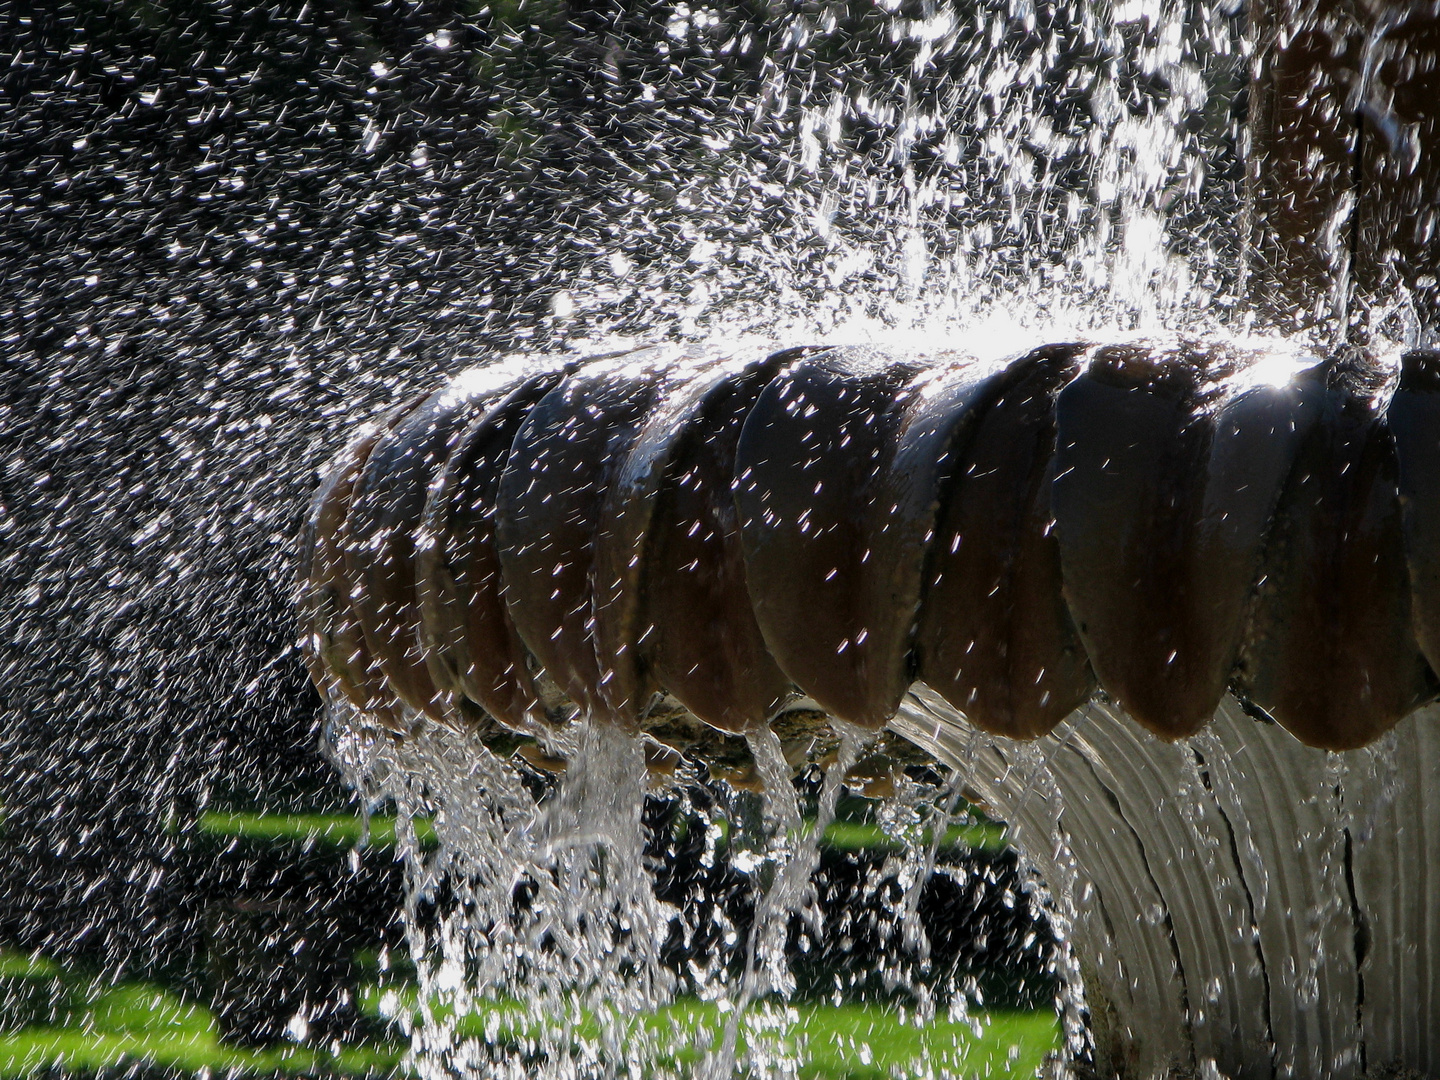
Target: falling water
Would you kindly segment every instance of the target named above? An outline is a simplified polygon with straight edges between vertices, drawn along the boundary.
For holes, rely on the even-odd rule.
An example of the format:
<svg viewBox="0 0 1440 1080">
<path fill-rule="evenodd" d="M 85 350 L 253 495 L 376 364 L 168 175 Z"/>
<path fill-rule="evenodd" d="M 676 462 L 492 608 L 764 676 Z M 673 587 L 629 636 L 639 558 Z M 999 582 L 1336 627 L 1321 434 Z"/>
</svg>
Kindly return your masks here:
<svg viewBox="0 0 1440 1080">
<path fill-rule="evenodd" d="M 1237 204 L 1236 120 L 1227 103 L 1243 80 L 1242 20 L 1235 9 L 1155 5 L 1037 7 L 1018 2 L 975 7 L 891 4 L 863 13 L 837 7 L 772 13 L 762 37 L 720 8 L 677 7 L 666 25 L 667 47 L 755 58 L 756 80 L 709 120 L 697 171 L 660 204 L 648 198 L 670 178 L 637 186 L 639 232 L 669 232 L 681 263 L 643 258 L 621 233 L 593 244 L 594 258 L 551 295 L 547 331 L 575 347 L 604 348 L 620 333 L 793 340 L 882 338 L 933 346 L 958 329 L 996 354 L 1013 350 L 1026 336 L 1218 325 L 1234 298 L 1234 237 L 1214 224 Z M 523 828 L 492 808 L 432 854 L 409 850 L 412 925 L 422 919 L 414 900 L 458 874 L 466 896 L 426 939 L 411 929 L 416 956 L 431 957 L 421 993 L 508 995 L 541 1001 L 530 1017 L 567 1016 L 542 1053 L 598 1075 L 660 1073 L 665 1063 L 645 1056 L 622 1018 L 667 1004 L 679 989 L 659 960 L 666 933 L 693 934 L 682 912 L 657 902 L 642 871 L 644 782 L 638 742 L 599 726 L 583 725 L 566 773 L 542 784 Z M 796 1049 L 762 1037 L 795 986 L 786 951 L 794 921 L 824 939 L 813 883 L 822 838 L 861 746 L 848 734 L 825 762 L 813 823 L 803 826 L 791 778 L 796 766 L 768 729 L 749 738 L 761 793 L 756 835 L 728 849 L 755 889 L 753 925 L 727 934 L 731 953 L 688 973 L 691 992 L 721 1003 L 727 1021 L 698 1068 L 716 1080 L 737 1068 L 742 1028 L 753 1068 L 766 1075 L 794 1067 Z M 975 745 L 938 785 L 899 774 L 900 792 L 875 812 L 905 852 L 881 877 L 899 885 L 890 944 L 874 961 L 892 990 L 906 988 L 918 1021 L 935 1016 L 937 1001 L 965 1016 L 974 1003 L 931 970 L 916 907 L 980 751 Z M 451 794 L 431 784 L 432 770 L 452 768 L 426 756 L 391 765 L 384 778 L 337 750 L 358 790 L 449 819 Z M 1030 899 L 1060 927 L 1074 917 L 1073 888 L 1049 861 Z M 1024 770 L 1019 814 L 1059 799 L 1044 756 Z M 1070 973 L 1065 1008 L 1072 1050 L 1082 1051 L 1080 978 Z M 572 1053 L 579 1019 L 600 1012 L 613 1021 L 592 1047 Z M 444 1046 L 448 1068 L 465 1067 L 434 1016 L 416 1050 Z M 479 850 L 504 853 L 506 874 L 473 863 Z M 533 891 L 526 904 L 504 911 L 519 879 Z M 517 840 L 470 840 L 487 824 Z M 545 930 L 509 928 L 498 938 L 497 925 L 538 919 Z M 637 80 L 642 100 L 674 88 Z M 1059 818 L 1030 841 L 1050 849 Z"/>
</svg>

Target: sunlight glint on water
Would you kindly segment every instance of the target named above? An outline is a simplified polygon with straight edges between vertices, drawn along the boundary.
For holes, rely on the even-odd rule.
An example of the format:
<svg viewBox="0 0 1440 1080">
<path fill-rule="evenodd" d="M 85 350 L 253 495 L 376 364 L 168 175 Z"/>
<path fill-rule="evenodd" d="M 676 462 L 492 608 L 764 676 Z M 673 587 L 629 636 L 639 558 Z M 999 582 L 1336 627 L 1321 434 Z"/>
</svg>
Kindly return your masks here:
<svg viewBox="0 0 1440 1080">
<path fill-rule="evenodd" d="M 678 290 L 623 261 L 617 281 L 573 296 L 573 339 L 600 342 L 610 338 L 605 312 L 620 295 L 644 296 L 688 335 L 759 333 L 787 341 L 880 339 L 898 348 L 958 328 L 973 342 L 991 323 L 1001 340 L 990 351 L 1012 351 L 1024 330 L 1056 339 L 1082 332 L 1214 328 L 1234 302 L 1239 129 L 1229 103 L 1247 75 L 1240 5 L 1224 2 L 1196 6 L 1135 0 L 1113 6 L 1065 2 L 1040 12 L 1027 0 L 969 6 L 887 3 L 867 19 L 825 9 L 790 13 L 780 47 L 763 59 L 763 90 L 742 127 L 713 136 L 727 151 L 715 189 L 703 183 L 687 195 L 690 285 Z M 734 191 L 784 212 L 761 232 L 735 234 L 724 222 Z M 671 33 L 703 37 L 706 27 L 699 8 Z"/>
</svg>

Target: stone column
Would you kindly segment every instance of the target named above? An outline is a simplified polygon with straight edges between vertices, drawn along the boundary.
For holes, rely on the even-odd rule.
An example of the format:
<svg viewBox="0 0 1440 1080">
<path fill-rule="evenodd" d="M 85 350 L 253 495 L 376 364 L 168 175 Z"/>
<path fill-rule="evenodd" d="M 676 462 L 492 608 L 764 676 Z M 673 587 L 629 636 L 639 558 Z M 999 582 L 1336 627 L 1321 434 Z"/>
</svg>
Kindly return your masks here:
<svg viewBox="0 0 1440 1080">
<path fill-rule="evenodd" d="M 1440 3 L 1430 0 L 1267 0 L 1252 4 L 1253 76 L 1250 88 L 1246 185 L 1248 213 L 1245 291 L 1261 324 L 1285 330 L 1319 328 L 1329 341 L 1363 344 L 1386 316 L 1424 335 L 1436 333 L 1440 246 Z M 1407 298 L 1414 306 L 1408 313 L 1391 310 Z"/>
</svg>

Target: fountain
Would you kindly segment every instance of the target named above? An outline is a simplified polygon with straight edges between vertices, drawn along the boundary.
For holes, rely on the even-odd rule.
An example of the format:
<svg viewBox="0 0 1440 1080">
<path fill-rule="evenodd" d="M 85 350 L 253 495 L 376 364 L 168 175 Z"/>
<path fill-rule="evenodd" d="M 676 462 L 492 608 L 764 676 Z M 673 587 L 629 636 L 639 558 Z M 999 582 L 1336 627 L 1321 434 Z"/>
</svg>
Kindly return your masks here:
<svg viewBox="0 0 1440 1080">
<path fill-rule="evenodd" d="M 1022 345 L 1074 342 L 1024 362 L 1131 377 L 1157 357 L 1154 445 L 1178 451 L 1142 474 L 1175 481 L 1219 466 L 1172 424 L 1200 396 L 1239 409 L 1244 371 L 1258 395 L 1311 381 L 1331 443 L 1294 452 L 1357 455 L 1312 510 L 1377 477 L 1377 557 L 1327 591 L 1276 587 L 1277 625 L 1329 628 L 1306 598 L 1338 599 L 1348 638 L 1265 636 L 1233 674 L 1200 654 L 1148 701 L 1149 629 L 1194 611 L 1128 618 L 1121 589 L 1054 599 L 1134 570 L 1135 547 L 1059 529 L 1060 561 L 1034 595 L 1053 610 L 1047 649 L 1075 610 L 1092 612 L 1047 701 L 1014 695 L 1011 675 L 946 687 L 902 669 L 903 605 L 862 642 L 850 609 L 784 610 L 784 589 L 735 590 L 733 547 L 712 595 L 667 574 L 668 607 L 720 603 L 727 621 L 755 618 L 736 667 L 764 677 L 685 682 L 706 637 L 646 639 L 646 668 L 590 665 L 584 614 L 548 606 L 548 591 L 464 625 L 445 615 L 492 572 L 427 542 L 415 554 L 426 592 L 388 596 L 410 523 L 484 556 L 486 525 L 427 495 L 403 455 L 360 487 L 377 558 L 362 566 L 333 532 L 354 493 L 338 468 L 315 517 L 313 562 L 334 574 L 307 604 L 366 603 L 384 678 L 346 664 L 367 632 L 342 625 L 314 673 L 329 699 L 328 746 L 358 792 L 396 800 L 411 886 L 407 924 L 436 1000 L 463 1009 L 482 987 L 555 1005 L 556 1034 L 510 1033 L 517 1059 L 483 1060 L 434 1007 L 414 1035 L 424 1069 L 524 1070 L 526 1051 L 600 1073 L 629 1051 L 671 1070 L 652 1031 L 623 1021 L 675 996 L 677 945 L 734 939 L 681 974 L 734 1016 L 700 1064 L 718 1076 L 744 1053 L 786 1069 L 786 928 L 815 920 L 807 879 L 818 829 L 847 787 L 897 788 L 884 821 L 910 841 L 898 880 L 923 882 L 947 813 L 978 805 L 1009 824 L 1041 903 L 1068 943 L 1061 967 L 1070 1050 L 1103 1075 L 1339 1076 L 1436 1069 L 1428 894 L 1431 822 L 1426 534 L 1430 501 L 1406 488 L 1399 519 L 1387 483 L 1421 490 L 1434 311 L 1434 5 L 1040 3 L 826 5 L 646 4 L 615 10 L 532 0 L 525 6 L 393 8 L 373 19 L 297 3 L 266 9 L 68 5 L 21 19 L 11 55 L 6 231 L 15 240 L 4 445 L 6 554 L 4 828 L 24 854 L 7 884 L 6 931 L 33 948 L 86 954 L 108 973 L 193 949 L 199 872 L 178 854 L 188 823 L 218 794 L 286 774 L 315 712 L 289 641 L 289 549 L 316 466 L 368 414 L 377 426 L 349 451 L 358 463 L 393 430 L 465 437 L 470 463 L 437 477 L 448 490 L 524 503 L 496 455 L 529 419 L 520 396 L 483 432 L 470 423 L 510 373 L 574 380 L 626 371 L 636 340 L 688 343 L 640 362 L 702 374 L 721 351 L 763 392 L 776 380 L 869 362 L 848 353 L 778 354 L 769 346 L 867 342 L 892 351 L 875 394 L 928 375 L 962 393 L 961 348 L 993 379 Z M 705 858 L 744 812 L 755 819 L 735 846 L 762 894 L 760 930 L 685 923 L 642 874 L 643 791 L 694 792 L 732 790 L 733 806 L 689 805 L 683 815 Z M 927 985 L 913 891 L 903 891 L 886 979 L 923 1015 L 966 1010 L 965 992 Z M 1049 398 L 1036 393 L 976 446 L 1059 501 L 1145 497 L 1036 473 L 1049 448 L 1001 435 Z M 613 544 L 614 593 L 594 631 L 613 662 L 652 603 Z M 643 378 L 633 415 L 601 402 L 621 431 L 650 420 L 654 454 L 693 403 Z M 1310 707 L 1380 664 L 1392 699 L 1319 719 Z M 1040 507 L 997 485 L 953 506 L 960 532 L 977 506 L 1023 531 Z M 853 685 L 819 645 L 834 631 L 851 657 L 888 648 L 884 680 Z M 513 569 L 534 528 L 583 555 L 587 540 L 514 517 L 495 523 Z M 978 613 L 966 633 L 999 648 L 1004 623 L 957 573 L 941 580 Z M 543 363 L 485 367 L 436 401 L 436 371 L 516 350 Z M 640 485 L 614 527 L 648 536 L 653 500 Z M 479 642 L 513 663 L 480 682 L 467 661 Z M 405 824 L 438 809 L 439 849 L 429 856 Z M 962 719 L 971 690 L 996 702 L 986 731 Z M 618 459 L 608 446 L 566 460 L 577 477 Z M 681 569 L 705 553 L 674 532 L 665 557 Z M 1265 542 L 1266 582 L 1302 565 Z M 1283 520 L 1297 544 L 1316 517 L 1300 501 Z M 762 574 L 784 574 L 785 547 L 750 553 Z M 913 575 L 916 547 L 895 537 L 895 567 Z M 802 763 L 811 784 L 800 800 L 784 781 Z M 615 722 L 573 724 L 575 705 Z M 1399 392 L 1390 356 L 1411 355 Z M 1103 422 L 1075 445 L 1103 445 Z"/>
<path fill-rule="evenodd" d="M 1249 292 L 1262 319 L 1329 335 L 1328 358 L 1275 345 L 1177 340 L 1047 346 L 998 365 L 951 352 L 895 358 L 866 349 L 796 349 L 752 359 L 713 349 L 664 349 L 485 367 L 365 429 L 335 460 L 312 510 L 302 601 L 313 679 L 341 716 L 352 779 L 366 783 L 357 747 L 439 726 L 480 743 L 497 726 L 575 760 L 567 822 L 537 811 L 564 845 L 596 844 L 600 904 L 569 915 L 577 928 L 601 911 L 655 939 L 666 923 L 633 879 L 610 881 L 616 863 L 637 864 L 641 731 L 658 758 L 706 756 L 704 728 L 748 739 L 778 837 L 796 831 L 788 771 L 815 741 L 815 719 L 784 745 L 789 716 L 826 717 L 840 742 L 821 799 L 822 824 L 869 734 L 888 727 L 951 767 L 955 787 L 1000 815 L 1050 893 L 1076 962 L 1100 1075 L 1351 1076 L 1375 1069 L 1435 1070 L 1427 891 L 1408 874 L 1437 860 L 1427 808 L 1434 753 L 1426 722 L 1438 690 L 1431 570 L 1437 355 L 1415 349 L 1397 366 L 1352 343 L 1374 340 L 1399 295 L 1423 334 L 1434 285 L 1434 119 L 1420 102 L 1435 82 L 1434 9 L 1269 11 L 1257 17 L 1247 182 Z M 754 997 L 755 954 L 783 991 L 783 934 L 812 866 L 797 849 L 781 858 L 751 943 L 736 1014 Z M 524 802 L 492 793 L 495 843 Z M 477 906 L 488 928 L 504 921 L 505 886 Z M 467 874 L 499 875 L 469 839 Z M 668 992 L 641 979 L 637 1008 Z M 428 778 L 423 761 L 389 771 Z M 734 1062 L 734 1026 L 717 1062 Z"/>
</svg>

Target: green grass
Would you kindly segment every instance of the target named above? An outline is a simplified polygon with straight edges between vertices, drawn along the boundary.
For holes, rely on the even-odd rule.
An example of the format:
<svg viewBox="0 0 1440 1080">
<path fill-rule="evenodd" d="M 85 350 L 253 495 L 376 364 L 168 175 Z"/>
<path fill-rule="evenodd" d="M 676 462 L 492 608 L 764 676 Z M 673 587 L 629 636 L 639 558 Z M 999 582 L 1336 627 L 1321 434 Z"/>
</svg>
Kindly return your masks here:
<svg viewBox="0 0 1440 1080">
<path fill-rule="evenodd" d="M 931 1075 L 981 1076 L 1004 1080 L 1034 1078 L 1047 1054 L 1058 1048 L 1059 1030 L 1055 1016 L 1048 1012 L 995 1012 L 981 1016 L 982 1031 L 978 1037 L 971 1025 L 942 1019 L 920 1026 L 901 1018 L 896 1009 L 879 1005 L 841 1005 L 801 1002 L 783 1009 L 783 1021 L 773 1028 L 768 1020 L 758 1031 L 766 1046 L 800 1054 L 799 1076 L 807 1080 L 887 1080 L 932 1070 Z M 687 999 L 659 1011 L 628 1019 L 624 1025 L 628 1037 L 649 1048 L 649 1062 L 656 1068 L 698 1064 L 723 1031 L 726 1020 L 716 1005 Z M 456 1032 L 460 1037 L 525 1048 L 539 1038 L 541 1022 L 516 1002 L 492 1002 L 457 1019 Z M 401 992 L 371 987 L 361 994 L 360 1006 L 368 1015 L 392 1018 L 415 1006 L 415 991 Z M 568 1017 L 570 1035 L 577 1043 L 597 1041 L 602 1029 L 593 1016 Z M 754 1024 L 741 1026 L 741 1049 L 758 1032 Z M 545 1026 L 552 1030 L 567 1023 L 566 1017 L 546 1016 Z M 454 1018 L 442 1007 L 434 1011 L 444 1019 Z"/>
<path fill-rule="evenodd" d="M 826 829 L 825 844 L 834 848 L 853 851 L 899 848 L 900 844 L 877 825 L 860 822 L 835 821 Z M 1008 845 L 1006 826 L 995 823 L 951 824 L 942 838 L 941 848 L 950 850 L 963 849 L 986 851 L 1001 851 Z M 931 831 L 926 830 L 921 837 L 922 842 L 930 843 Z"/>
<path fill-rule="evenodd" d="M 51 959 L 39 955 L 0 950 L 0 979 L 51 979 L 63 977 L 63 969 Z"/>
<path fill-rule="evenodd" d="M 199 820 L 199 832 L 215 837 L 267 842 L 293 842 L 351 848 L 360 843 L 364 834 L 364 820 L 354 815 L 284 815 L 242 812 L 208 811 Z M 900 845 L 877 825 L 861 822 L 835 821 L 827 828 L 824 840 L 825 846 L 848 851 L 895 849 Z M 974 850 L 999 851 L 1007 844 L 1005 827 L 991 822 L 951 826 L 946 832 L 942 846 L 949 849 L 966 848 Z M 396 842 L 396 824 L 393 815 L 372 815 L 369 821 L 369 846 L 379 848 L 393 847 Z M 422 844 L 434 844 L 436 837 L 432 822 L 422 818 L 415 821 L 416 835 Z"/>
<path fill-rule="evenodd" d="M 405 1065 L 401 1033 L 396 1029 L 393 1041 L 323 1048 L 299 1043 L 255 1050 L 224 1043 L 211 1010 L 144 982 L 105 986 L 65 969 L 44 956 L 0 951 L 0 1080 L 24 1080 L 47 1072 L 92 1073 L 140 1064 L 178 1073 L 243 1076 L 390 1076 Z M 765 1038 L 767 1047 L 789 1047 L 805 1061 L 798 1074 L 805 1080 L 888 1080 L 928 1067 L 933 1074 L 1003 1078 L 1032 1078 L 1059 1039 L 1055 1018 L 1048 1013 L 991 1013 L 979 1038 L 968 1025 L 938 1021 L 918 1028 L 884 1007 L 800 1003 L 783 1010 L 784 1023 L 759 1033 L 753 1021 L 741 1027 L 741 1039 Z M 224 840 L 353 847 L 367 839 L 371 847 L 390 848 L 396 844 L 396 818 L 377 814 L 366 823 L 356 815 L 208 811 L 197 822 L 201 834 Z M 725 1019 L 716 1005 L 687 1000 L 626 1022 L 628 1033 L 650 1048 L 649 1058 L 657 1068 L 696 1064 L 724 1027 Z M 492 1039 L 521 1046 L 539 1036 L 538 1022 L 515 1003 L 493 1003 L 456 1021 L 461 1038 Z M 837 821 L 827 828 L 823 843 L 840 850 L 892 850 L 899 845 L 878 826 L 860 821 Z M 983 823 L 950 827 L 941 846 L 951 849 L 1001 850 L 1007 842 L 1003 826 Z M 416 1009 L 414 986 L 396 991 L 363 989 L 358 1004 L 370 1017 L 383 1020 L 381 1004 L 390 993 L 388 1013 Z M 601 1025 L 582 1015 L 569 1029 L 577 1041 L 597 1038 Z M 417 819 L 414 830 L 422 845 L 434 845 L 437 836 L 430 820 Z"/>
<path fill-rule="evenodd" d="M 365 838 L 365 820 L 356 815 L 335 815 L 313 814 L 286 815 L 249 812 L 208 811 L 201 815 L 198 825 L 200 833 L 216 837 L 268 842 L 296 842 L 341 847 L 355 847 Z M 372 815 L 369 819 L 369 846 L 378 848 L 393 847 L 396 842 L 396 820 L 391 815 Z M 423 844 L 433 844 L 437 838 L 430 820 L 418 817 L 415 821 L 416 838 Z"/>
<path fill-rule="evenodd" d="M 0 1038 L 0 1076 L 20 1079 L 45 1071 L 94 1072 L 138 1064 L 196 1074 L 221 1072 L 251 1075 L 380 1076 L 392 1074 L 400 1064 L 401 1050 L 386 1052 L 372 1048 L 343 1047 L 336 1053 L 297 1046 L 253 1052 L 222 1045 L 213 1032 L 108 1032 L 73 1029 L 30 1029 Z"/>
<path fill-rule="evenodd" d="M 63 1026 L 34 1026 L 0 1035 L 0 1079 L 17 1080 L 47 1071 L 94 1072 L 138 1063 L 187 1073 L 220 1072 L 265 1075 L 370 1076 L 391 1074 L 402 1061 L 401 1047 L 380 1045 L 338 1047 L 338 1051 L 294 1044 L 254 1051 L 222 1043 L 213 1014 L 202 1005 L 186 1002 L 161 988 L 141 983 L 126 983 L 98 993 L 85 1005 L 75 1007 Z"/>
<path fill-rule="evenodd" d="M 0 979 L 7 985 L 42 984 L 58 995 L 54 1021 L 0 1034 L 0 1080 L 27 1080 L 45 1072 L 91 1073 L 139 1064 L 188 1075 L 382 1077 L 404 1070 L 403 1036 L 359 1045 L 285 1045 L 259 1050 L 223 1043 L 212 1011 L 157 986 L 136 982 L 105 987 L 61 968 L 48 959 L 0 951 Z M 741 1026 L 741 1040 L 763 1038 L 767 1048 L 798 1052 L 802 1080 L 891 1080 L 929 1068 L 930 1074 L 1021 1080 L 1033 1077 L 1058 1040 L 1058 1025 L 1052 1013 L 994 1012 L 985 1017 L 978 1038 L 970 1026 L 942 1020 L 918 1027 L 887 1007 L 801 1002 L 780 1010 L 783 1023 Z M 714 1004 L 685 999 L 663 1009 L 626 1020 L 624 1030 L 657 1069 L 697 1063 L 723 1030 L 726 1018 Z M 456 1020 L 457 1035 L 523 1048 L 545 1031 L 567 1030 L 576 1042 L 594 1040 L 602 1030 L 593 1016 L 537 1019 L 516 1002 L 494 1002 Z M 402 1013 L 416 1014 L 417 991 L 412 985 L 395 988 L 365 987 L 356 1002 L 364 1014 L 394 1024 Z"/>
<path fill-rule="evenodd" d="M 895 1076 L 898 1071 L 928 1066 L 938 1073 L 986 1076 L 994 1078 L 1030 1078 L 1036 1076 L 1047 1054 L 1057 1048 L 1059 1039 L 1057 1019 L 1049 1013 L 992 1013 L 981 1019 L 985 1025 L 979 1038 L 969 1026 L 939 1021 L 921 1027 L 900 1022 L 893 1010 L 876 1006 L 800 1007 L 798 1030 L 805 1038 L 806 1063 L 801 1070 L 802 1076 L 828 1080 L 881 1080 Z M 864 1062 L 867 1046 L 870 1062 Z"/>
</svg>

